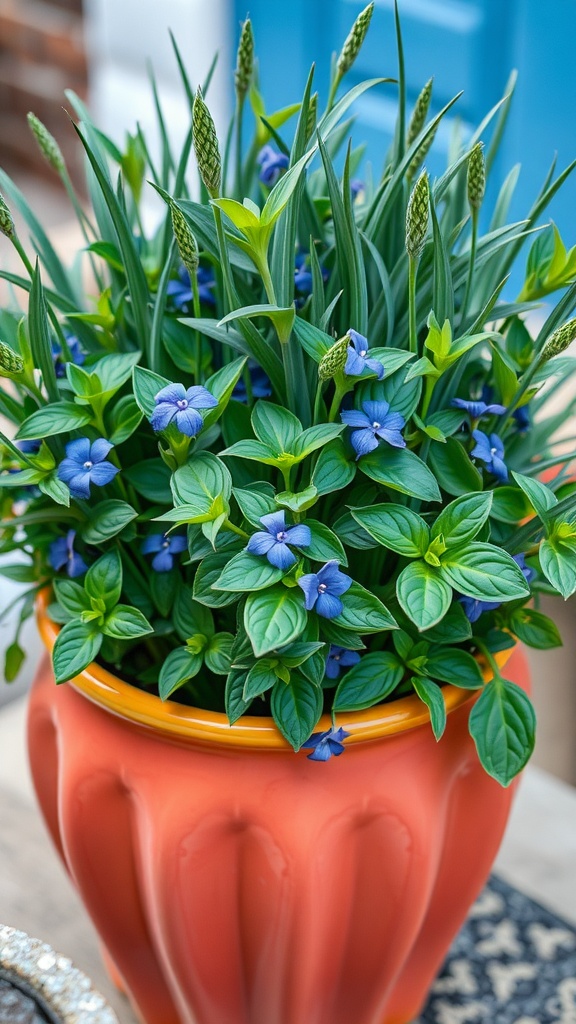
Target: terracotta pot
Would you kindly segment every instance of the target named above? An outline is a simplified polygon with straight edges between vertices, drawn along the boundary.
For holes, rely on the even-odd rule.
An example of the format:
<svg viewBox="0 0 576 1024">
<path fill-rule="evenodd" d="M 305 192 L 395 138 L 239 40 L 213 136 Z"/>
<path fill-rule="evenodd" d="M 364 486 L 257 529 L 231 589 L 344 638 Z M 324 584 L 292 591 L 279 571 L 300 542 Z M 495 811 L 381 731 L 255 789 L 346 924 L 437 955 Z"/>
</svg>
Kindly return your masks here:
<svg viewBox="0 0 576 1024">
<path fill-rule="evenodd" d="M 486 879 L 502 837 L 512 796 L 482 771 L 467 729 L 471 693 L 448 686 L 444 690 L 449 713 L 445 738 L 435 743 L 423 704 L 413 697 L 346 716 L 340 723 L 351 733 L 344 755 L 321 764 L 289 749 L 269 718 L 246 717 L 230 728 L 225 716 L 189 708 L 140 692 L 94 665 L 71 684 L 55 687 L 47 657 L 39 669 L 30 702 L 29 737 L 32 768 L 39 801 L 52 836 L 133 1004 L 145 1024 L 405 1024 L 417 1016 L 453 938 Z M 528 668 L 518 649 L 511 657 L 508 675 L 525 686 Z M 39 622 L 44 639 L 50 648 L 58 631 L 40 608 Z"/>
</svg>

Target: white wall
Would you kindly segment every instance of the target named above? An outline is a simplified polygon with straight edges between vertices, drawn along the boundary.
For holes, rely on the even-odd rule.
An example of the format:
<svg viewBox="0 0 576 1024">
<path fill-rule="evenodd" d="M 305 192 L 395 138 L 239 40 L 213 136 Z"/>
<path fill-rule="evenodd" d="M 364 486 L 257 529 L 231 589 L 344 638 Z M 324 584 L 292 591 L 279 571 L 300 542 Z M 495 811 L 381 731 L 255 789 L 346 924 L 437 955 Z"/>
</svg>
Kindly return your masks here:
<svg viewBox="0 0 576 1024">
<path fill-rule="evenodd" d="M 233 78 L 233 41 L 235 33 L 231 0 L 85 0 L 86 38 L 89 61 L 90 106 L 98 125 L 120 143 L 127 128 L 134 130 L 136 121 L 140 122 L 153 151 L 157 152 L 158 137 L 150 87 L 147 80 L 146 63 L 149 59 L 153 65 L 170 134 L 179 146 L 189 127 L 189 114 L 168 32 L 170 28 L 175 36 L 193 86 L 203 82 L 215 53 L 219 50 L 219 60 L 207 100 L 222 141 L 226 131 Z"/>
</svg>

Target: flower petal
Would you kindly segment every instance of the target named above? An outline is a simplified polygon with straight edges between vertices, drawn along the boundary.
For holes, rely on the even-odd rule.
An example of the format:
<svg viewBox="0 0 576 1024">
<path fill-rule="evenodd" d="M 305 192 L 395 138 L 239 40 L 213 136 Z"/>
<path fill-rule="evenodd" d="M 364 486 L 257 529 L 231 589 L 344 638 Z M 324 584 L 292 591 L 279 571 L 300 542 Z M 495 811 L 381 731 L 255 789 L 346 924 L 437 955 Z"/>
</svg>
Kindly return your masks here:
<svg viewBox="0 0 576 1024">
<path fill-rule="evenodd" d="M 389 403 L 383 400 L 379 401 L 373 401 L 369 400 L 362 403 L 362 408 L 368 417 L 371 423 L 376 422 L 383 423 L 389 413 L 390 408 Z"/>
<path fill-rule="evenodd" d="M 272 546 L 267 553 L 267 558 L 270 563 L 277 568 L 285 570 L 295 564 L 297 559 L 286 543 L 278 542 L 273 542 Z"/>
<path fill-rule="evenodd" d="M 93 442 L 90 449 L 90 461 L 97 463 L 104 460 L 114 446 L 111 442 L 103 438 L 99 438 Z"/>
<path fill-rule="evenodd" d="M 83 470 L 76 473 L 72 479 L 68 481 L 68 485 L 70 492 L 73 497 L 85 499 L 90 498 L 90 492 L 91 470 Z"/>
<path fill-rule="evenodd" d="M 216 407 L 218 403 L 217 399 L 205 388 L 201 386 L 190 386 L 186 392 L 186 397 L 191 407 L 195 409 L 206 409 Z"/>
<path fill-rule="evenodd" d="M 275 537 L 278 533 L 286 531 L 285 514 L 285 510 L 279 510 L 260 517 L 260 521 L 269 533 Z"/>
<path fill-rule="evenodd" d="M 379 380 L 383 379 L 385 372 L 384 367 L 377 359 L 367 358 L 365 362 L 366 367 L 376 374 Z"/>
<path fill-rule="evenodd" d="M 82 464 L 71 458 L 64 458 L 58 467 L 57 472 L 57 477 L 65 483 L 69 484 L 75 477 L 83 472 L 87 472 L 82 469 Z"/>
<path fill-rule="evenodd" d="M 343 605 L 340 599 L 331 593 L 319 593 L 315 608 L 317 613 L 323 617 L 330 619 L 337 617 L 343 610 Z"/>
<path fill-rule="evenodd" d="M 167 572 L 172 569 L 174 560 L 169 548 L 162 547 L 160 551 L 154 557 L 151 564 L 154 571 L 159 572 Z"/>
<path fill-rule="evenodd" d="M 311 532 L 309 527 L 304 524 L 299 524 L 289 528 L 286 532 L 286 542 L 302 548 L 310 545 L 311 541 Z"/>
<path fill-rule="evenodd" d="M 163 544 L 165 539 L 163 534 L 156 533 L 148 535 L 143 541 L 141 545 L 141 549 L 142 553 L 147 554 L 159 551 Z"/>
<path fill-rule="evenodd" d="M 357 353 L 353 348 L 349 347 L 348 349 L 346 362 L 344 368 L 344 373 L 349 376 L 361 376 L 366 365 L 366 360 Z"/>
<path fill-rule="evenodd" d="M 65 448 L 67 457 L 79 464 L 81 464 L 90 459 L 90 442 L 88 438 L 82 437 L 69 442 Z"/>
<path fill-rule="evenodd" d="M 191 437 L 195 437 L 202 430 L 203 422 L 201 415 L 194 408 L 190 407 L 177 411 L 174 420 L 179 431 L 186 436 Z"/>
<path fill-rule="evenodd" d="M 111 482 L 119 471 L 120 470 L 111 463 L 106 461 L 95 463 L 90 472 L 91 481 L 98 486 L 103 486 Z"/>
<path fill-rule="evenodd" d="M 309 611 L 313 609 L 318 597 L 318 586 L 321 581 L 317 574 L 306 574 L 300 577 L 297 582 L 303 591 L 305 596 L 305 608 Z"/>
<path fill-rule="evenodd" d="M 169 548 L 170 552 L 173 554 L 181 553 L 187 549 L 187 541 L 185 536 L 176 534 L 169 538 L 170 545 Z"/>
<path fill-rule="evenodd" d="M 158 431 L 165 430 L 176 415 L 177 411 L 176 405 L 164 402 L 156 406 L 150 419 L 153 430 Z"/>
<path fill-rule="evenodd" d="M 250 537 L 246 549 L 250 553 L 258 555 L 266 555 L 276 542 L 275 537 L 269 533 L 262 531 L 258 531 Z"/>
<path fill-rule="evenodd" d="M 354 410 L 345 410 L 340 413 L 341 421 L 352 428 L 363 428 L 371 426 L 371 422 L 365 412 L 353 409 Z"/>
<path fill-rule="evenodd" d="M 372 451 L 378 447 L 378 441 L 375 436 L 375 432 L 371 429 L 366 428 L 354 430 L 350 438 L 351 443 L 357 454 L 356 457 L 358 459 L 362 456 Z"/>
<path fill-rule="evenodd" d="M 175 404 L 180 401 L 186 398 L 186 392 L 183 384 L 179 383 L 170 383 L 158 392 L 154 397 L 156 404 L 167 403 Z"/>
<path fill-rule="evenodd" d="M 406 442 L 399 430 L 391 429 L 386 426 L 376 431 L 377 436 L 384 440 L 393 447 L 402 448 L 406 447 Z"/>
</svg>

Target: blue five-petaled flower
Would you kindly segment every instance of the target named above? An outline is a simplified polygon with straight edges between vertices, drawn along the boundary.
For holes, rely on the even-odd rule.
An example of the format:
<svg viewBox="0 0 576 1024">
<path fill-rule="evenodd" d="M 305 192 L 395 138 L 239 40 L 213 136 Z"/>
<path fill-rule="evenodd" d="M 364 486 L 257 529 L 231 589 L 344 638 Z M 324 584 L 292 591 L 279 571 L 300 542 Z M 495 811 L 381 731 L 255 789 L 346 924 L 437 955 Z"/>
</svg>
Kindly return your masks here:
<svg viewBox="0 0 576 1024">
<path fill-rule="evenodd" d="M 179 383 L 171 383 L 162 389 L 155 397 L 156 406 L 150 420 L 152 426 L 155 431 L 161 431 L 166 429 L 173 423 L 180 432 L 189 437 L 194 437 L 202 430 L 203 420 L 197 409 L 207 409 L 215 407 L 218 403 L 215 397 L 205 388 L 201 386 L 193 386 L 186 389 Z"/>
<path fill-rule="evenodd" d="M 360 654 L 356 651 L 347 649 L 337 645 L 332 644 L 326 661 L 325 672 L 325 676 L 330 679 L 334 679 L 338 678 L 342 668 L 347 668 L 357 664 L 360 660 Z"/>
<path fill-rule="evenodd" d="M 289 157 L 277 151 L 270 145 L 265 145 L 258 154 L 257 160 L 260 165 L 259 179 L 264 184 L 269 187 L 273 186 L 280 176 L 281 172 L 287 169 L 289 165 Z"/>
<path fill-rule="evenodd" d="M 260 517 L 260 521 L 267 530 L 259 531 L 250 537 L 246 550 L 252 554 L 265 555 L 270 563 L 277 568 L 285 570 L 296 563 L 297 558 L 287 545 L 294 545 L 300 548 L 306 548 L 311 543 L 311 535 L 310 528 L 302 523 L 289 527 L 285 524 L 285 514 L 283 510 Z"/>
<path fill-rule="evenodd" d="M 156 534 L 151 534 L 145 538 L 142 544 L 141 549 L 144 554 L 150 554 L 154 552 L 155 556 L 152 560 L 152 569 L 157 572 L 168 572 L 173 568 L 174 562 L 174 556 L 186 550 L 187 546 L 186 537 L 180 534 L 175 534 L 171 535 L 158 533 Z"/>
<path fill-rule="evenodd" d="M 70 528 L 65 536 L 59 537 L 50 544 L 49 550 L 48 559 L 52 567 L 57 571 L 65 568 L 67 575 L 71 578 L 78 577 L 87 571 L 87 566 L 82 558 L 74 549 L 74 543 L 76 535 L 76 531 Z"/>
<path fill-rule="evenodd" d="M 400 413 L 389 412 L 389 403 L 385 401 L 367 401 L 362 404 L 362 411 L 356 410 L 346 410 L 341 413 L 341 420 L 352 428 L 351 443 L 355 451 L 357 460 L 362 456 L 377 448 L 379 443 L 378 438 L 384 439 L 390 446 L 401 448 L 406 447 L 406 442 L 400 432 L 405 424 L 404 418 Z"/>
<path fill-rule="evenodd" d="M 345 748 L 342 741 L 350 735 L 341 727 L 313 734 L 301 745 L 306 749 L 311 749 L 312 752 L 308 755 L 308 759 L 319 761 L 328 761 L 333 755 L 338 756 L 343 753 Z"/>
<path fill-rule="evenodd" d="M 494 414 L 500 415 L 506 412 L 505 406 L 495 403 L 488 404 L 481 400 L 467 400 L 459 398 L 453 398 L 451 404 L 452 406 L 463 410 L 468 413 L 472 420 L 478 420 L 485 416 Z"/>
<path fill-rule="evenodd" d="M 331 560 L 315 573 L 305 574 L 298 579 L 298 584 L 305 594 L 305 606 L 308 611 L 314 609 L 320 615 L 329 619 L 337 617 L 343 610 L 343 604 L 339 597 L 352 586 L 352 579 L 340 571 L 336 560 Z"/>
<path fill-rule="evenodd" d="M 366 338 L 354 330 L 350 328 L 347 333 L 350 340 L 344 372 L 347 376 L 361 376 L 364 370 L 368 369 L 375 373 L 380 381 L 384 375 L 384 367 L 378 360 L 368 357 L 369 345 Z"/>
<path fill-rule="evenodd" d="M 479 430 L 472 430 L 472 436 L 476 443 L 470 454 L 472 458 L 476 458 L 485 463 L 486 467 L 496 478 L 502 482 L 508 481 L 508 471 L 504 459 L 504 445 L 501 439 L 497 434 L 493 433 L 488 437 L 485 433 Z"/>
<path fill-rule="evenodd" d="M 475 623 L 480 617 L 483 612 L 495 610 L 500 607 L 502 602 L 483 601 L 462 595 L 458 598 L 470 623 Z M 537 573 L 525 563 L 525 555 L 521 553 L 513 556 L 513 558 L 522 572 L 527 582 L 531 583 Z"/>
<path fill-rule="evenodd" d="M 167 288 L 167 294 L 171 299 L 175 307 L 184 311 L 188 312 L 193 302 L 193 291 L 189 273 L 185 266 L 181 265 L 178 270 L 178 278 L 170 281 Z M 215 306 L 213 291 L 215 284 L 214 272 L 210 269 L 199 264 L 196 275 L 200 302 Z"/>
<path fill-rule="evenodd" d="M 105 458 L 114 446 L 104 438 L 99 438 L 91 443 L 88 438 L 82 437 L 69 442 L 65 448 L 66 456 L 59 465 L 57 472 L 58 479 L 68 485 L 71 495 L 76 498 L 86 499 L 90 497 L 90 484 L 102 486 L 111 482 L 120 470 Z"/>
</svg>

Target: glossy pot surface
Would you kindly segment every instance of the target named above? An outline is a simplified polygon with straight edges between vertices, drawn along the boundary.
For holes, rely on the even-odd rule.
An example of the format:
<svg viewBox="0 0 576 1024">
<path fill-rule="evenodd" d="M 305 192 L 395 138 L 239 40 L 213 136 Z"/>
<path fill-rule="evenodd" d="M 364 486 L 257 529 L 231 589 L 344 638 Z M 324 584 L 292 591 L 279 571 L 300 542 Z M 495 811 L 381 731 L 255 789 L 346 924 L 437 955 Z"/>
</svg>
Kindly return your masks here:
<svg viewBox="0 0 576 1024">
<path fill-rule="evenodd" d="M 420 701 L 409 698 L 338 719 L 351 734 L 344 755 L 321 764 L 291 750 L 268 719 L 247 718 L 230 728 L 225 717 L 167 702 L 129 687 L 94 665 L 72 684 L 56 687 L 47 657 L 39 669 L 30 701 L 29 746 L 35 786 L 48 827 L 137 1012 L 145 1024 L 406 1024 L 417 1016 L 453 938 L 486 879 L 504 831 L 513 795 L 483 773 L 467 729 L 471 694 L 447 686 L 448 724 L 444 738 L 437 744 Z M 526 687 L 528 670 L 521 650 L 513 651 L 506 675 Z M 39 611 L 43 637 L 50 648 L 58 629 Z"/>
</svg>

